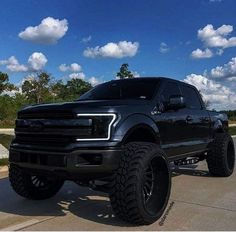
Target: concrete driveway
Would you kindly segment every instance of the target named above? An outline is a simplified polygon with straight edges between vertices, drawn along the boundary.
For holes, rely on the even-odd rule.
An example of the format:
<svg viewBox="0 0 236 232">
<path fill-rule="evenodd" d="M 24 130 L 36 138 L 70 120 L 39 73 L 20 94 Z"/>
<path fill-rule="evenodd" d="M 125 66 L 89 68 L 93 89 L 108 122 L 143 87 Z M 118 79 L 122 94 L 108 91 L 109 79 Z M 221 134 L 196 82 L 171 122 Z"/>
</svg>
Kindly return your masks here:
<svg viewBox="0 0 236 232">
<path fill-rule="evenodd" d="M 217 178 L 209 176 L 205 162 L 201 162 L 199 165 L 173 170 L 172 187 L 172 191 L 168 206 L 165 213 L 159 221 L 149 226 L 138 227 L 134 227 L 119 220 L 113 215 L 110 205 L 109 200 L 105 194 L 98 192 L 91 191 L 86 188 L 82 188 L 71 182 L 67 182 L 60 192 L 54 198 L 43 201 L 32 201 L 24 199 L 15 194 L 11 188 L 8 179 L 5 174 L 0 174 L 0 229 L 5 230 L 92 230 L 193 230 L 236 230 L 236 171 L 230 178 Z"/>
</svg>

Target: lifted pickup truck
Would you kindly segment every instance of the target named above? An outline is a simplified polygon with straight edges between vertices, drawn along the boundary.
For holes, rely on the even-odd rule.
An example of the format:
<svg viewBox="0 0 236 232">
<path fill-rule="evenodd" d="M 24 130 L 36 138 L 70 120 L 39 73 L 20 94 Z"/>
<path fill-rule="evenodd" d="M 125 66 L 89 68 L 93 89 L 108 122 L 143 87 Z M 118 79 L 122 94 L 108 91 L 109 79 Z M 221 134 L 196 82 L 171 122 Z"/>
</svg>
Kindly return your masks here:
<svg viewBox="0 0 236 232">
<path fill-rule="evenodd" d="M 10 167 L 9 176 L 12 187 L 18 194 L 26 198 L 38 200 L 51 197 L 59 191 L 65 180 L 71 180 L 81 185 L 108 192 L 114 213 L 122 219 L 135 224 L 149 224 L 154 222 L 161 216 L 165 209 L 170 195 L 171 185 L 171 172 L 169 166 L 171 162 L 177 165 L 191 164 L 206 159 L 210 175 L 227 177 L 233 173 L 235 160 L 234 144 L 228 132 L 228 124 L 227 115 L 206 110 L 202 99 L 196 88 L 186 83 L 166 78 L 137 78 L 112 81 L 99 85 L 83 95 L 76 101 L 67 103 L 34 105 L 25 108 L 18 112 L 18 117 L 16 121 L 15 136 L 10 148 Z"/>
</svg>

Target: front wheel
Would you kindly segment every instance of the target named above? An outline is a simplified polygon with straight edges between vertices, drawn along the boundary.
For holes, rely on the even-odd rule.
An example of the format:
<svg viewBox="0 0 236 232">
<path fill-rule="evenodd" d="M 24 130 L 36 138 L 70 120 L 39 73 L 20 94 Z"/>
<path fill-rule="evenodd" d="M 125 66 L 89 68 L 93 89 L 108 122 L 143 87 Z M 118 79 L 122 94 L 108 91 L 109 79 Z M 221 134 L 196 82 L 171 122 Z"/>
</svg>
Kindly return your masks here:
<svg viewBox="0 0 236 232">
<path fill-rule="evenodd" d="M 151 224 L 161 217 L 165 209 L 169 199 L 171 186 L 171 179 L 169 167 L 169 163 L 163 151 L 158 148 L 155 144 L 143 142 L 133 142 L 126 145 L 124 153 L 120 161 L 120 165 L 114 176 L 111 187 L 110 197 L 113 210 L 117 216 L 124 220 L 137 225 L 147 224 Z"/>
<path fill-rule="evenodd" d="M 22 169 L 12 164 L 10 164 L 9 173 L 9 179 L 12 187 L 16 193 L 25 198 L 31 199 L 34 200 L 41 200 L 49 198 L 53 196 L 60 190 L 63 185 L 64 181 L 62 180 L 55 179 L 44 176 L 35 175 L 31 175 L 27 173 Z"/>
</svg>

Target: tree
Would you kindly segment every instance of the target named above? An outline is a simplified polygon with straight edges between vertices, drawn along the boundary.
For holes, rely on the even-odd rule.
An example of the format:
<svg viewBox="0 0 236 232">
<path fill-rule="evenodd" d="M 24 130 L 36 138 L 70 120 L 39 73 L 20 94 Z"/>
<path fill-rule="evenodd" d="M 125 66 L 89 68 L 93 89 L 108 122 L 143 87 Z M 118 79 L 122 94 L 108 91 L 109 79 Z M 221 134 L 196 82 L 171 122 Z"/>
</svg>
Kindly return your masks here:
<svg viewBox="0 0 236 232">
<path fill-rule="evenodd" d="M 52 96 L 50 92 L 50 85 L 51 77 L 48 73 L 44 72 L 40 72 L 39 74 L 38 72 L 36 77 L 31 77 L 25 80 L 22 85 L 22 91 L 26 96 L 29 101 L 38 104 L 46 101 L 46 100 Z"/>
<path fill-rule="evenodd" d="M 13 85 L 14 84 L 9 83 L 9 78 L 7 73 L 0 72 L 0 94 L 1 94 L 5 91 L 10 91 L 18 89 Z"/>
<path fill-rule="evenodd" d="M 88 82 L 81 79 L 73 78 L 70 80 L 69 80 L 65 83 L 61 80 L 58 81 L 52 84 L 51 88 L 53 96 L 55 101 L 71 101 L 77 99 L 78 97 L 86 92 L 92 88 L 91 84 Z"/>
<path fill-rule="evenodd" d="M 118 71 L 116 76 L 120 78 L 121 79 L 130 78 L 134 78 L 134 76 L 132 72 L 128 70 L 129 65 L 126 63 L 125 63 L 121 65 L 119 73 Z"/>
<path fill-rule="evenodd" d="M 65 101 L 67 96 L 67 89 L 66 84 L 64 84 L 62 80 L 59 80 L 51 84 L 51 89 L 54 100 L 55 101 Z"/>
<path fill-rule="evenodd" d="M 67 99 L 69 100 L 73 100 L 78 98 L 78 97 L 86 92 L 92 88 L 92 85 L 88 82 L 85 81 L 81 79 L 75 78 L 72 79 L 66 82 L 67 95 Z"/>
</svg>

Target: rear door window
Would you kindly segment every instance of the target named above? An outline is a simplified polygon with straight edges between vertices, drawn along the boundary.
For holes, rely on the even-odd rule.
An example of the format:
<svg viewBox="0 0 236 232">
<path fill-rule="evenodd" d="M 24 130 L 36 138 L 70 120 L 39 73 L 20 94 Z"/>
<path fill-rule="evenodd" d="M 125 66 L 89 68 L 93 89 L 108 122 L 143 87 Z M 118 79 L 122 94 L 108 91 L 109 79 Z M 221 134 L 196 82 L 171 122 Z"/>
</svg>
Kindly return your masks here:
<svg viewBox="0 0 236 232">
<path fill-rule="evenodd" d="M 167 83 L 164 88 L 162 92 L 161 93 L 161 101 L 165 106 L 168 105 L 169 101 L 171 96 L 176 95 L 181 95 L 180 88 L 179 90 L 179 85 L 175 82 L 167 82 Z"/>
<path fill-rule="evenodd" d="M 202 107 L 200 100 L 199 95 L 195 89 L 189 86 L 185 85 L 181 85 L 181 89 L 183 97 L 185 98 L 186 106 L 187 108 L 192 109 L 201 109 Z"/>
</svg>

